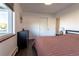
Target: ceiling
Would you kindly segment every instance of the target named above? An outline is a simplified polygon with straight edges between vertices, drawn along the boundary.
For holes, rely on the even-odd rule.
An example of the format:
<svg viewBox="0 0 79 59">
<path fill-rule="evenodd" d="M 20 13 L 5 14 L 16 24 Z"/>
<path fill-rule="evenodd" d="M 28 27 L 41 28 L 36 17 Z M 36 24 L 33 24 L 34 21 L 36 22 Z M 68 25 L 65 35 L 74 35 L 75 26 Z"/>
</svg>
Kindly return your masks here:
<svg viewBox="0 0 79 59">
<path fill-rule="evenodd" d="M 40 13 L 46 13 L 51 14 L 56 13 L 72 5 L 72 3 L 54 3 L 50 5 L 46 5 L 43 3 L 22 3 L 20 4 L 22 9 L 23 9 L 23 12 L 27 12 Z"/>
</svg>

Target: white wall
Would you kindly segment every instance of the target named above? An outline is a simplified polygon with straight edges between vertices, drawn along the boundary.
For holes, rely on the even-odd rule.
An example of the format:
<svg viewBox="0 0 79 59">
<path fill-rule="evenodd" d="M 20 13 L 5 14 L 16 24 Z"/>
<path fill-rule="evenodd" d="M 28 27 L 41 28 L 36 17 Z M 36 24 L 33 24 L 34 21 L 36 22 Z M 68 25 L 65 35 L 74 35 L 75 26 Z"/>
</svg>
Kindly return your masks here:
<svg viewBox="0 0 79 59">
<path fill-rule="evenodd" d="M 0 56 L 8 56 L 12 55 L 17 48 L 17 44 L 16 41 L 17 43 L 16 36 L 13 37 L 0 43 Z"/>
<path fill-rule="evenodd" d="M 22 11 L 20 6 L 21 5 L 16 3 L 14 4 L 15 16 L 15 32 L 18 33 L 16 32 L 21 31 L 23 26 L 22 25 L 20 22 L 20 16 L 22 15 Z"/>
<path fill-rule="evenodd" d="M 78 30 L 79 32 L 79 4 L 75 4 L 75 5 L 70 6 L 72 7 L 67 8 L 56 14 L 56 16 L 60 16 L 60 29 L 61 31 L 62 27 L 66 29 L 64 30 Z"/>
<path fill-rule="evenodd" d="M 5 41 L 1 42 L 0 43 L 0 55 L 3 56 L 10 56 L 11 55 L 16 51 L 17 47 L 17 36 L 13 36 L 15 37 L 12 37 Z M 15 29 L 16 35 L 18 31 L 21 31 L 23 26 L 22 25 L 21 23 L 20 25 L 20 21 L 21 9 L 19 4 L 14 4 L 15 17 L 15 27 L 14 25 Z"/>
<path fill-rule="evenodd" d="M 45 14 L 33 13 L 24 13 L 23 16 L 23 21 L 24 27 L 25 29 L 29 29 L 30 31 L 30 37 L 34 37 L 34 35 L 37 36 L 45 36 L 43 35 L 48 36 L 54 36 L 55 34 L 55 25 L 56 21 L 54 17 L 54 15 Z M 43 29 L 48 32 L 43 33 L 45 34 L 44 35 L 40 34 L 40 27 L 39 29 L 40 23 L 40 19 L 43 20 L 41 21 L 45 23 L 42 25 L 46 25 L 43 27 L 47 29 Z M 47 23 L 44 22 L 46 22 L 45 19 L 47 19 Z M 46 27 L 46 26 L 47 26 L 48 27 Z"/>
</svg>

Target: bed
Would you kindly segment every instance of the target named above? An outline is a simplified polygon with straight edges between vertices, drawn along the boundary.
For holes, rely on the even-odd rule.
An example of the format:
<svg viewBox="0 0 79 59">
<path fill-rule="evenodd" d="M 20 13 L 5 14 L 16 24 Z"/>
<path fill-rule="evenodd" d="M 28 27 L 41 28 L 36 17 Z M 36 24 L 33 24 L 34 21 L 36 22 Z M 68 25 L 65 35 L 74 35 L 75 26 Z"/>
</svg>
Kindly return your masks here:
<svg viewBox="0 0 79 59">
<path fill-rule="evenodd" d="M 37 37 L 34 41 L 34 45 L 33 45 L 35 49 L 38 56 L 79 56 L 79 33 L 78 35 L 79 31 L 67 30 L 66 31 L 67 34 L 66 35 L 56 36 L 49 36 Z"/>
</svg>

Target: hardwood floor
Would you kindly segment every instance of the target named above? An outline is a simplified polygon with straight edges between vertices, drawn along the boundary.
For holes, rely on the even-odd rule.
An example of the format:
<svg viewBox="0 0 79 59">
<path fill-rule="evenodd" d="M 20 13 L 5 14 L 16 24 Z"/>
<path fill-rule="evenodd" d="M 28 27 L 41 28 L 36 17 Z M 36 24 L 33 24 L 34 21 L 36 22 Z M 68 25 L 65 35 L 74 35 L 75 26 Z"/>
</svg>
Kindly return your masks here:
<svg viewBox="0 0 79 59">
<path fill-rule="evenodd" d="M 36 56 L 36 54 L 32 48 L 33 41 L 32 38 L 29 42 L 29 44 L 27 48 L 19 50 L 18 53 L 17 52 L 15 56 Z"/>
</svg>

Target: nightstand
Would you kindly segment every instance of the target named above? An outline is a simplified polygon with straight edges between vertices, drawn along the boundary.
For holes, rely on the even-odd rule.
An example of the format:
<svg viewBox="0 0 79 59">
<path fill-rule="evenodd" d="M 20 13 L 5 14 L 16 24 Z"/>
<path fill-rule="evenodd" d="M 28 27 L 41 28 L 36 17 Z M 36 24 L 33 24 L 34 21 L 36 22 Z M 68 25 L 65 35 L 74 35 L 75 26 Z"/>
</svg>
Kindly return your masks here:
<svg viewBox="0 0 79 59">
<path fill-rule="evenodd" d="M 56 36 L 60 36 L 64 34 L 62 34 L 56 34 Z"/>
</svg>

